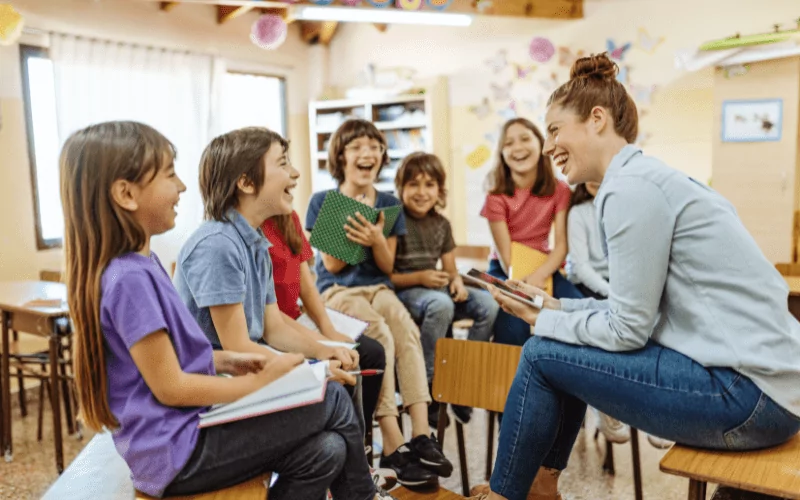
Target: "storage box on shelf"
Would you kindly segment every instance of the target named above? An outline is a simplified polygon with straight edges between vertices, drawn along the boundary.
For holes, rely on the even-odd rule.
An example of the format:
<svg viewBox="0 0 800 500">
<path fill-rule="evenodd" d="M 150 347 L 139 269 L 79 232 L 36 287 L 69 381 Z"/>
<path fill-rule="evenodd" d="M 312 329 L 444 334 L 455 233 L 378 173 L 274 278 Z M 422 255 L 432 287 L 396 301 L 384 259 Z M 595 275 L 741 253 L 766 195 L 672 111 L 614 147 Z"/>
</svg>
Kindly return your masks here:
<svg viewBox="0 0 800 500">
<path fill-rule="evenodd" d="M 312 191 L 316 192 L 337 187 L 327 170 L 328 146 L 332 135 L 341 123 L 350 118 L 363 118 L 371 121 L 385 134 L 390 162 L 381 172 L 377 185 L 380 191 L 394 192 L 394 179 L 401 160 L 411 152 L 424 151 L 437 154 L 449 171 L 449 136 L 447 110 L 447 83 L 441 78 L 426 88 L 424 94 L 394 96 L 381 99 L 353 99 L 310 102 L 309 115 L 312 175 Z"/>
</svg>

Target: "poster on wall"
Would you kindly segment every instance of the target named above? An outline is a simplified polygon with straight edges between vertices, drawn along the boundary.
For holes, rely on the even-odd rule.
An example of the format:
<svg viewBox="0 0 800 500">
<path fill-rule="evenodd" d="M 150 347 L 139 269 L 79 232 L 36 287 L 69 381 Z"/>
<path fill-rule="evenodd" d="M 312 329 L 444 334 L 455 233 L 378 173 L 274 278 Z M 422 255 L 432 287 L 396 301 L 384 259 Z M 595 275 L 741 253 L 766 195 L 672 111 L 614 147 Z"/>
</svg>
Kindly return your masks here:
<svg viewBox="0 0 800 500">
<path fill-rule="evenodd" d="M 729 100 L 723 101 L 722 110 L 722 142 L 752 142 L 777 141 L 781 140 L 782 124 L 782 99 L 764 99 L 762 100 Z"/>
</svg>

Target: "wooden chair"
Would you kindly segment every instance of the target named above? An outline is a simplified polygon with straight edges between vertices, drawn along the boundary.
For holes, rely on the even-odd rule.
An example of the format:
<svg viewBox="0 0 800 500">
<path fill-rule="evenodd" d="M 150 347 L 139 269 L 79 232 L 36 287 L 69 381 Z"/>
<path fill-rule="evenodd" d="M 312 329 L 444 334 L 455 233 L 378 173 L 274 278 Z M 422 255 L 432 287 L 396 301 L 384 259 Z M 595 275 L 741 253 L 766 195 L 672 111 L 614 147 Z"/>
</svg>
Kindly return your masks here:
<svg viewBox="0 0 800 500">
<path fill-rule="evenodd" d="M 465 499 L 465 497 L 451 491 L 442 488 L 438 488 L 434 491 L 428 492 L 420 492 L 409 490 L 403 487 L 392 489 L 391 494 L 398 500 L 454 500 Z"/>
<path fill-rule="evenodd" d="M 175 500 L 268 500 L 268 486 L 272 475 L 268 473 L 243 483 L 224 489 L 202 494 L 191 495 L 175 497 L 167 497 Z M 135 500 L 155 500 L 155 498 L 137 491 L 135 495 Z"/>
<path fill-rule="evenodd" d="M 437 341 L 433 385 L 433 399 L 440 403 L 446 403 L 484 409 L 495 412 L 502 412 L 521 356 L 522 347 L 483 342 L 466 341 L 445 338 Z M 463 425 L 456 421 L 455 425 L 458 444 L 463 495 L 468 497 L 469 483 Z M 443 446 L 446 418 L 446 404 L 441 404 L 438 431 L 438 440 Z M 490 462 L 486 468 L 491 468 Z"/>
<path fill-rule="evenodd" d="M 777 447 L 768 449 L 748 452 L 728 452 L 697 449 L 679 445 L 673 446 L 660 462 L 660 468 L 663 472 L 689 478 L 688 500 L 705 500 L 706 494 L 707 482 L 718 484 L 720 488 L 714 497 L 726 495 L 730 498 L 730 488 L 767 495 L 773 495 L 781 498 L 800 499 L 800 452 L 800 433 L 789 441 Z M 745 494 L 737 496 L 741 498 L 759 498 Z"/>
</svg>

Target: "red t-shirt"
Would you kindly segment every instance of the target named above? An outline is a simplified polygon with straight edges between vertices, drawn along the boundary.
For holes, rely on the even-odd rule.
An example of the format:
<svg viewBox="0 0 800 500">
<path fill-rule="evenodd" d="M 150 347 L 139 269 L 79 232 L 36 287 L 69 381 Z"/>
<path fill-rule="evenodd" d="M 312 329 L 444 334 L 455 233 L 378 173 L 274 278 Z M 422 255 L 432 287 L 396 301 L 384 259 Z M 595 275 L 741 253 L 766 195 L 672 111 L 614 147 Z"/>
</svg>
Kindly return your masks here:
<svg viewBox="0 0 800 500">
<path fill-rule="evenodd" d="M 292 218 L 296 229 L 301 236 L 303 241 L 302 249 L 300 255 L 294 255 L 273 221 L 269 219 L 262 224 L 261 229 L 272 245 L 269 250 L 272 263 L 274 285 L 279 309 L 284 313 L 292 318 L 296 319 L 301 313 L 297 302 L 300 295 L 300 265 L 313 257 L 313 251 L 304 233 L 298 214 L 293 211 Z"/>
<path fill-rule="evenodd" d="M 489 221 L 505 221 L 509 230 L 511 240 L 541 251 L 545 253 L 550 253 L 549 236 L 556 214 L 568 209 L 571 191 L 568 185 L 562 181 L 558 181 L 554 195 L 544 197 L 534 196 L 529 189 L 516 189 L 513 197 L 502 194 L 488 194 L 480 214 Z M 494 248 L 490 259 L 499 258 Z"/>
</svg>

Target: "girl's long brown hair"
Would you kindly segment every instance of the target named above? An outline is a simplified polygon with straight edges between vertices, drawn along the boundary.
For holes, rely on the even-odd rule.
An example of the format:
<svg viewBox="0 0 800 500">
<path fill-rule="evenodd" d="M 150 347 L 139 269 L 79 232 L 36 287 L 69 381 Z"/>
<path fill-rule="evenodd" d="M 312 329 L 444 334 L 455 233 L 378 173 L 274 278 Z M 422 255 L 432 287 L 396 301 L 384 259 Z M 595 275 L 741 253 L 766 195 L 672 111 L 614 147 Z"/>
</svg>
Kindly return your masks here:
<svg viewBox="0 0 800 500">
<path fill-rule="evenodd" d="M 515 124 L 522 125 L 533 133 L 540 143 L 540 157 L 536 169 L 536 177 L 530 192 L 535 196 L 547 197 L 555 194 L 557 182 L 549 157 L 541 153 L 545 140 L 543 134 L 529 119 L 518 117 L 507 121 L 502 127 L 497 147 L 497 155 L 494 167 L 487 177 L 487 185 L 489 194 L 501 194 L 513 197 L 515 191 L 515 187 L 509 166 L 505 162 L 502 151 L 506 140 L 508 129 Z"/>
<path fill-rule="evenodd" d="M 584 203 L 584 202 L 591 201 L 594 197 L 588 190 L 585 183 L 579 183 L 575 188 L 571 196 L 570 201 L 569 209 L 572 209 L 573 207 Z"/>
<path fill-rule="evenodd" d="M 100 323 L 101 277 L 109 262 L 120 255 L 141 250 L 147 239 L 145 232 L 128 212 L 116 204 L 111 197 L 111 185 L 120 178 L 132 182 L 149 182 L 160 169 L 171 163 L 175 153 L 173 145 L 161 134 L 149 126 L 134 122 L 105 122 L 74 132 L 67 140 L 62 150 L 60 160 L 61 194 L 65 225 L 64 240 L 67 297 L 75 338 L 74 368 L 82 418 L 89 428 L 100 431 L 103 426 L 112 429 L 119 426 L 108 404 L 108 387 L 104 338 Z"/>
<path fill-rule="evenodd" d="M 286 243 L 289 247 L 293 255 L 301 255 L 303 244 L 303 239 L 301 235 L 297 230 L 292 214 L 286 214 L 282 215 L 276 215 L 271 218 L 276 228 L 283 238 Z"/>
</svg>

